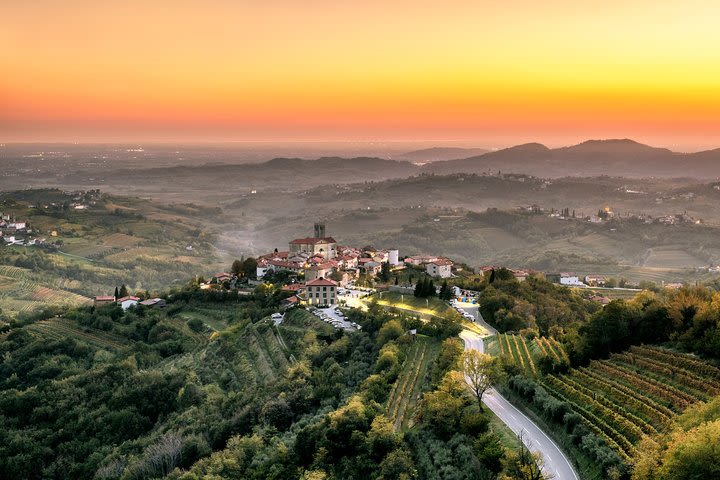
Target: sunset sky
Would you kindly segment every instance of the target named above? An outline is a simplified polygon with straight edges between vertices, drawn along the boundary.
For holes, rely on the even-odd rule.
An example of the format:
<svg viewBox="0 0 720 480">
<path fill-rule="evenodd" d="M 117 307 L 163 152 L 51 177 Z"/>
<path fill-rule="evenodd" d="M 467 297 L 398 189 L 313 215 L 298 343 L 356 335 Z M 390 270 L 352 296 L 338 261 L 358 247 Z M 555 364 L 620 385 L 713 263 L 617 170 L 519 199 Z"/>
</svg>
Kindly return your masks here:
<svg viewBox="0 0 720 480">
<path fill-rule="evenodd" d="M 0 9 L 0 141 L 77 141 L 356 140 L 453 140 L 498 146 L 534 140 L 556 146 L 591 138 L 629 137 L 652 144 L 688 150 L 720 146 L 720 3 L 715 0 L 556 1 L 508 0 L 495 2 L 455 0 L 435 1 L 145 0 L 28 0 L 2 2 Z"/>
</svg>

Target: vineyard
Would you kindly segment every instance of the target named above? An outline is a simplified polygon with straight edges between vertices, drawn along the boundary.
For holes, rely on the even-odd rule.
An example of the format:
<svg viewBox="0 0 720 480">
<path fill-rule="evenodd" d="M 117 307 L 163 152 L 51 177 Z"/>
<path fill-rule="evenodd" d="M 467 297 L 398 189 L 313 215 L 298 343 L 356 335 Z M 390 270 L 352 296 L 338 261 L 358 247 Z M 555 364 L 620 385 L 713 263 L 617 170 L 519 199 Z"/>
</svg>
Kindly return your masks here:
<svg viewBox="0 0 720 480">
<path fill-rule="evenodd" d="M 3 265 L 0 268 L 0 300 L 6 312 L 28 312 L 40 307 L 55 305 L 77 306 L 89 303 L 91 299 L 63 289 L 73 287 L 75 282 L 61 278 L 48 280 L 40 274 L 26 269 L 13 266 Z"/>
<path fill-rule="evenodd" d="M 497 355 L 509 363 L 517 365 L 525 374 L 532 375 L 538 375 L 538 363 L 542 357 L 551 357 L 555 362 L 568 361 L 567 355 L 562 345 L 555 338 L 540 337 L 530 340 L 519 335 L 507 334 L 498 334 L 488 343 L 488 352 Z"/>
<path fill-rule="evenodd" d="M 98 348 L 113 351 L 121 349 L 127 345 L 127 341 L 121 337 L 99 330 L 79 326 L 74 322 L 70 320 L 61 318 L 55 318 L 47 320 L 39 321 L 29 325 L 25 328 L 33 334 L 49 339 L 58 340 L 66 337 L 78 340 Z"/>
<path fill-rule="evenodd" d="M 403 368 L 393 386 L 386 404 L 387 415 L 394 423 L 394 428 L 398 430 L 412 426 L 413 414 L 421 393 L 422 386 L 430 364 L 437 357 L 438 343 L 430 337 L 422 336 L 417 336 L 415 341 L 409 348 Z"/>
<path fill-rule="evenodd" d="M 583 423 L 627 461 L 635 454 L 635 447 L 643 436 L 656 434 L 663 431 L 674 417 L 691 405 L 708 399 L 720 393 L 720 368 L 689 355 L 675 352 L 658 347 L 633 347 L 627 352 L 612 355 L 610 359 L 594 361 L 587 367 L 571 370 L 567 375 L 549 375 L 542 378 L 539 382 L 552 396 L 569 404 L 574 412 L 582 418 Z"/>
</svg>

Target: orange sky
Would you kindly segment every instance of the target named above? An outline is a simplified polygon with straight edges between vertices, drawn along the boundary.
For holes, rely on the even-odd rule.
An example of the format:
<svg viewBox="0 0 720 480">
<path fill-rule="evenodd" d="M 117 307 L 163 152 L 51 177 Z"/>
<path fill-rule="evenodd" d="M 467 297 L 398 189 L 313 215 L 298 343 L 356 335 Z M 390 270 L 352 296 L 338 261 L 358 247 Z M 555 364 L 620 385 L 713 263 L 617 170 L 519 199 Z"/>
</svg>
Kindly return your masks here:
<svg viewBox="0 0 720 480">
<path fill-rule="evenodd" d="M 631 137 L 648 143 L 685 149 L 720 146 L 720 1 L 561 1 L 507 0 L 500 2 L 453 0 L 438 1 L 270 0 L 29 0 L 3 3 L 0 12 L 0 141 L 247 140 L 460 140 L 495 146 L 536 140 L 552 145 L 572 143 L 587 138 Z"/>
</svg>

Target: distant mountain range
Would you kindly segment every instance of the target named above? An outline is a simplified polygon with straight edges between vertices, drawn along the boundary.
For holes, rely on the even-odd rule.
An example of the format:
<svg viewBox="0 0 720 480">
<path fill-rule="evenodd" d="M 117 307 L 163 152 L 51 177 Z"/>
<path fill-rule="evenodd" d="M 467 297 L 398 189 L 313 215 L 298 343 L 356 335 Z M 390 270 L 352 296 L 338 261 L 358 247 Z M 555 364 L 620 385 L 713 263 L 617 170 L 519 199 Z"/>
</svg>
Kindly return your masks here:
<svg viewBox="0 0 720 480">
<path fill-rule="evenodd" d="M 311 188 L 322 185 L 345 184 L 403 178 L 420 175 L 464 173 L 475 174 L 517 173 L 547 178 L 608 176 L 636 178 L 693 178 L 709 181 L 720 177 L 720 149 L 691 153 L 679 153 L 663 148 L 657 148 L 626 139 L 618 140 L 591 140 L 569 147 L 553 148 L 537 143 L 530 143 L 464 157 L 469 153 L 483 152 L 483 149 L 445 148 L 434 148 L 409 152 L 398 158 L 357 157 L 353 158 L 325 157 L 314 160 L 295 158 L 277 158 L 261 163 L 237 163 L 165 166 L 154 166 L 150 163 L 144 168 L 126 165 L 119 161 L 114 166 L 98 170 L 95 165 L 62 166 L 62 170 L 39 173 L 34 170 L 27 170 L 28 179 L 19 183 L 19 177 L 8 177 L 6 183 L 13 187 L 35 185 L 55 185 L 61 178 L 64 185 L 73 185 L 79 187 L 120 185 L 128 185 L 138 189 L 154 185 L 172 184 L 194 189 L 211 188 L 221 191 L 237 187 L 260 190 L 268 187 L 292 190 Z M 456 159 L 442 159 L 456 155 L 462 156 Z M 4 180 L 0 177 L 0 190 Z"/>
<path fill-rule="evenodd" d="M 491 151 L 490 150 L 479 148 L 442 147 L 434 147 L 408 152 L 397 156 L 396 159 L 419 163 L 424 163 L 451 160 L 482 155 Z"/>
<path fill-rule="evenodd" d="M 459 159 L 430 161 L 420 166 L 407 158 L 421 159 L 438 158 L 455 152 L 463 154 L 476 149 L 457 149 L 443 148 L 420 150 L 405 154 L 402 161 L 372 157 L 345 158 L 339 157 L 325 157 L 314 160 L 294 158 L 276 158 L 263 163 L 190 166 L 137 170 L 129 175 L 148 177 L 171 177 L 175 181 L 190 180 L 198 175 L 214 177 L 219 185 L 231 180 L 237 184 L 254 186 L 266 184 L 307 187 L 328 184 L 339 184 L 399 178 L 422 174 L 440 174 L 463 173 L 473 174 L 520 173 L 542 177 L 591 176 L 605 175 L 623 177 L 663 177 L 667 178 L 690 177 L 706 179 L 720 178 L 720 149 L 693 153 L 679 153 L 638 143 L 632 140 L 590 140 L 577 145 L 552 149 L 538 143 L 530 143 Z"/>
<path fill-rule="evenodd" d="M 528 174 L 549 177 L 601 175 L 636 177 L 683 177 L 714 178 L 720 176 L 720 149 L 693 153 L 679 153 L 646 145 L 628 139 L 614 140 L 590 140 L 573 146 L 551 149 L 539 143 L 524 144 L 468 158 L 436 162 L 423 168 L 425 172 L 440 173 L 494 173 L 498 171 Z"/>
</svg>

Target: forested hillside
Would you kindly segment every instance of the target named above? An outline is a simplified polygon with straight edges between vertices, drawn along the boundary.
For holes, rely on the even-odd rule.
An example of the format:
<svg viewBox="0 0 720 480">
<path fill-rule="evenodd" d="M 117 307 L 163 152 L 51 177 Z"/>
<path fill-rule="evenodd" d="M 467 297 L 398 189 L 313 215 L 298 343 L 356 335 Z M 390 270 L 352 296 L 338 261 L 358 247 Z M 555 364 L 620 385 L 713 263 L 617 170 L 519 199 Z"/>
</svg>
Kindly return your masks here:
<svg viewBox="0 0 720 480">
<path fill-rule="evenodd" d="M 276 326 L 269 318 L 286 294 L 274 286 L 259 286 L 252 295 L 239 296 L 233 291 L 201 291 L 195 284 L 167 293 L 167 309 L 134 307 L 124 312 L 116 306 L 45 310 L 12 322 L 0 337 L 0 471 L 9 478 L 185 478 L 332 479 L 493 478 L 522 466 L 522 462 L 489 426 L 490 420 L 470 394 L 457 370 L 462 349 L 455 320 L 439 317 L 426 323 L 409 316 L 388 313 L 375 303 L 365 312 L 353 309 L 347 313 L 363 330 L 348 334 L 323 323 L 302 308 L 286 312 L 282 323 Z M 405 333 L 417 328 L 417 336 Z"/>
</svg>

